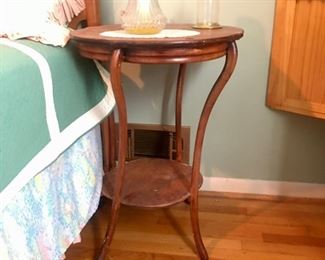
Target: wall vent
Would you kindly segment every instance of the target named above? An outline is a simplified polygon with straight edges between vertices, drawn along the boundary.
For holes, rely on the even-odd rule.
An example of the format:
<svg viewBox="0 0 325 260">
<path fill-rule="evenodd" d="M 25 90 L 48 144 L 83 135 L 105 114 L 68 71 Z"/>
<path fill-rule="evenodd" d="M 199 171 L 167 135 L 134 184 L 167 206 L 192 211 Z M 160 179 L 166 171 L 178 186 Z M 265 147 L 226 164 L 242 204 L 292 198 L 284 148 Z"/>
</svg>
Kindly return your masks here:
<svg viewBox="0 0 325 260">
<path fill-rule="evenodd" d="M 161 158 L 170 159 L 176 159 L 175 138 L 175 127 L 170 125 L 137 124 L 128 124 L 128 139 L 127 160 L 132 160 L 143 157 Z M 190 127 L 184 126 L 182 128 L 182 145 L 183 151 L 182 158 L 184 163 L 189 163 L 190 135 Z"/>
</svg>

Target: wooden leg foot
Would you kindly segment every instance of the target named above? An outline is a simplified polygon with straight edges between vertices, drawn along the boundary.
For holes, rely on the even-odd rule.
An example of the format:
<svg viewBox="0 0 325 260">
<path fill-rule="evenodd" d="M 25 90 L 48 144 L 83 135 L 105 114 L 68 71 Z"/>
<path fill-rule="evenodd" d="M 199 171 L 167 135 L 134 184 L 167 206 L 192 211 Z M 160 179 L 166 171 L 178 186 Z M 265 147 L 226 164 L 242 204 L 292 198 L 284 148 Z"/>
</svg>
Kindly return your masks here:
<svg viewBox="0 0 325 260">
<path fill-rule="evenodd" d="M 111 244 L 117 223 L 120 205 L 119 201 L 117 204 L 114 200 L 113 203 L 111 211 L 111 217 L 106 233 L 105 238 L 101 247 L 99 253 L 98 257 L 95 259 L 99 260 L 103 260 L 108 259 L 108 253 L 110 245 Z"/>
<path fill-rule="evenodd" d="M 209 258 L 205 247 L 203 243 L 200 231 L 199 224 L 198 211 L 198 207 L 197 196 L 194 197 L 196 198 L 191 198 L 190 205 L 191 222 L 194 239 L 198 255 L 199 256 L 201 260 L 208 260 Z"/>
</svg>

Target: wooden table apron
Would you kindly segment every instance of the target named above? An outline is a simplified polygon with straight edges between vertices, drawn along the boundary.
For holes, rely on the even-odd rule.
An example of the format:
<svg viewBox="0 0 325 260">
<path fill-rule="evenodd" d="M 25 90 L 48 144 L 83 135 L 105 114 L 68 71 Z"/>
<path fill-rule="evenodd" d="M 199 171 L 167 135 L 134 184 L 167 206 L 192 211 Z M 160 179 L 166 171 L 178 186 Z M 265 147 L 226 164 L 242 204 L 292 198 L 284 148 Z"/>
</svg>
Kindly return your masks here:
<svg viewBox="0 0 325 260">
<path fill-rule="evenodd" d="M 120 25 L 104 25 L 106 26 L 90 27 L 72 32 L 72 39 L 76 41 L 80 54 L 85 57 L 107 63 L 111 76 L 111 81 L 118 111 L 119 123 L 118 164 L 110 173 L 105 175 L 103 187 L 103 195 L 113 199 L 111 217 L 105 240 L 99 258 L 104 259 L 105 253 L 110 245 L 115 228 L 120 204 L 145 207 L 165 207 L 187 199 L 190 203 L 190 210 L 192 227 L 196 248 L 201 259 L 209 259 L 201 237 L 198 219 L 198 190 L 202 183 L 202 177 L 200 173 L 201 154 L 204 136 L 209 116 L 216 101 L 231 75 L 235 67 L 237 59 L 237 52 L 236 41 L 243 36 L 243 29 L 225 26 L 220 29 L 206 30 L 194 29 L 201 33 L 195 36 L 172 38 L 117 38 L 101 36 L 100 33 L 105 31 L 120 30 Z M 155 159 L 132 162 L 125 164 L 127 145 L 127 118 L 126 103 L 121 83 L 121 62 L 145 64 L 180 64 L 177 82 L 175 114 L 176 146 L 176 161 Z M 182 164 L 181 124 L 182 111 L 181 107 L 184 80 L 187 63 L 200 62 L 216 59 L 225 56 L 225 64 L 219 76 L 212 87 L 204 105 L 199 121 L 195 142 L 192 166 Z M 162 185 L 154 188 L 159 190 L 159 195 L 155 196 L 138 194 L 139 186 L 143 186 L 144 194 L 153 190 L 147 183 L 163 183 Z M 169 180 L 172 184 L 166 186 L 162 176 L 151 173 L 157 168 L 161 169 L 165 175 L 170 175 Z M 168 28 L 192 30 L 191 25 L 169 25 Z M 148 174 L 138 177 L 134 171 L 146 172 L 139 164 L 146 164 Z M 127 176 L 133 180 L 124 180 L 126 167 L 132 173 Z M 147 182 L 143 183 L 143 178 L 147 178 Z M 107 145 L 107 139 L 102 142 Z M 104 139 L 108 138 L 107 135 L 103 135 Z M 124 181 L 127 182 L 123 189 Z"/>
</svg>

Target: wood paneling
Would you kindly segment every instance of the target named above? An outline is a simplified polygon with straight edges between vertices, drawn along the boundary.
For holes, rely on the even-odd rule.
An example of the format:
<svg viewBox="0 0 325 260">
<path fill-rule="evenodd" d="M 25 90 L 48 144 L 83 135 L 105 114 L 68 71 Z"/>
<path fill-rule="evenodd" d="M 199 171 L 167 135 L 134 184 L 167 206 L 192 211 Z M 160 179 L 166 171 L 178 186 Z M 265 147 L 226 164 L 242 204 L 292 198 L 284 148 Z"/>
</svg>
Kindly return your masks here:
<svg viewBox="0 0 325 260">
<path fill-rule="evenodd" d="M 320 200 L 269 200 L 256 199 L 239 195 L 226 197 L 227 194 L 201 192 L 199 198 L 201 232 L 211 260 L 226 260 L 230 259 L 241 260 L 318 260 L 325 259 L 325 202 Z M 187 203 L 181 203 L 170 208 L 164 209 L 147 210 L 123 206 L 121 209 L 119 221 L 108 259 L 121 260 L 171 259 L 180 260 L 190 260 L 198 259 L 195 253 L 195 247 L 192 237 L 188 207 Z M 94 259 L 105 234 L 111 202 L 104 199 L 98 211 L 81 233 L 82 242 L 71 246 L 66 254 L 67 260 Z"/>
<path fill-rule="evenodd" d="M 325 22 L 325 1 L 321 0 L 277 0 L 276 5 L 271 58 L 270 65 L 267 100 L 267 103 L 270 107 L 278 109 L 319 118 L 325 118 Z"/>
</svg>

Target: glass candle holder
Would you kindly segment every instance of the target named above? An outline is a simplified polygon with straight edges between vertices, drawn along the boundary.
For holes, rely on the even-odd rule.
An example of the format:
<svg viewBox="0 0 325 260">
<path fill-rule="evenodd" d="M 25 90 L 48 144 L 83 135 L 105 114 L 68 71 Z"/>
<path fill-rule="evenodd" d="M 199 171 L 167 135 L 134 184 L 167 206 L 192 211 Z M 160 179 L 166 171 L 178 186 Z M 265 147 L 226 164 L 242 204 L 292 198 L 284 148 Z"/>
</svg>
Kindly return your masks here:
<svg viewBox="0 0 325 260">
<path fill-rule="evenodd" d="M 121 16 L 122 22 L 122 28 L 127 32 L 133 34 L 154 34 L 158 33 L 165 27 L 166 23 L 166 19 L 161 10 L 159 4 L 157 0 L 129 0 L 125 11 L 123 11 Z"/>
<path fill-rule="evenodd" d="M 218 22 L 219 18 L 219 0 L 197 0 L 197 10 L 196 23 L 193 27 L 197 28 L 206 29 L 220 28 L 221 27 Z"/>
</svg>

